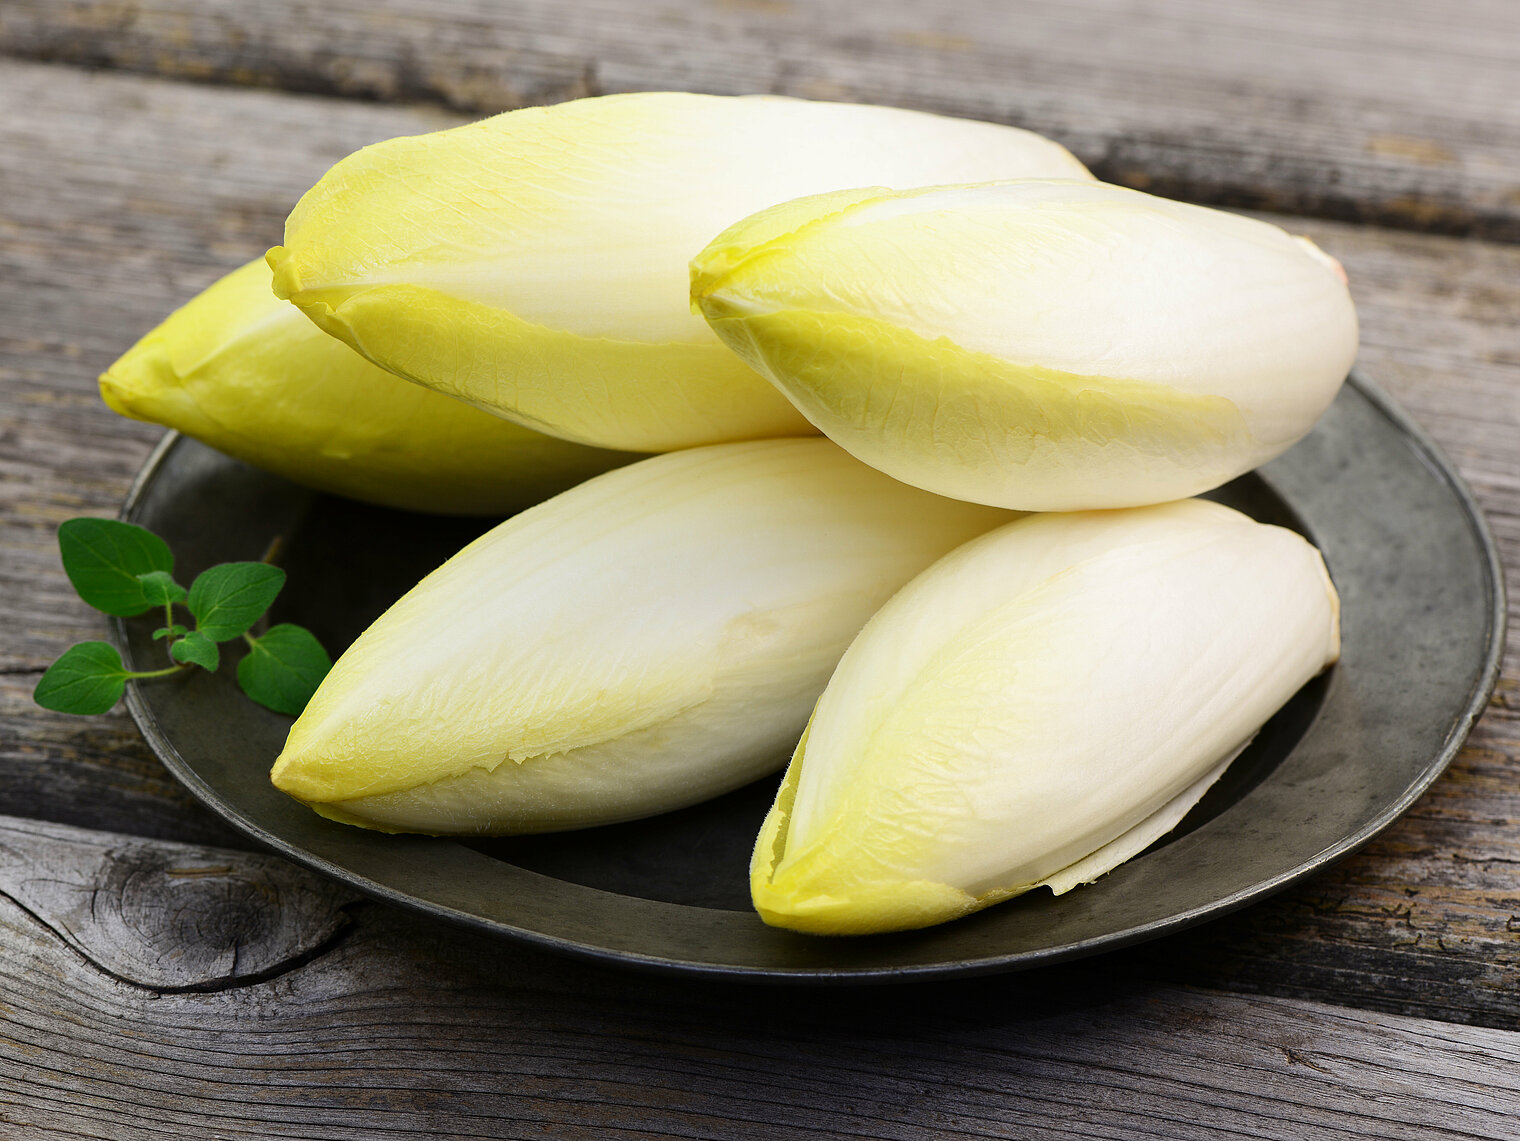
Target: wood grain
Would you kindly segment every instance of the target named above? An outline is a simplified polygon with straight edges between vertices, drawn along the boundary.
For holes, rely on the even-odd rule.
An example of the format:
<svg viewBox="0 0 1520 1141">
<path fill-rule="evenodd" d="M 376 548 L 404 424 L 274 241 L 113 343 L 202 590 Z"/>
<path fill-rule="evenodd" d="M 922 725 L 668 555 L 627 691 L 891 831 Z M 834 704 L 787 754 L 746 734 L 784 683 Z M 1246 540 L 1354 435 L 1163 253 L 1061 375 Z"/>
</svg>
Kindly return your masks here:
<svg viewBox="0 0 1520 1141">
<path fill-rule="evenodd" d="M 79 888 L 146 847 L 129 838 L 0 819 L 0 1139 L 108 1137 L 115 1141 L 223 1138 L 637 1138 L 1173 1138 L 1511 1138 L 1520 1106 L 1520 1035 L 1285 1000 L 1263 1000 L 1058 971 L 957 984 L 869 990 L 784 991 L 626 975 L 454 933 L 370 904 L 344 915 L 342 895 L 267 858 L 152 844 L 157 871 L 125 878 L 130 890 L 103 889 L 106 922 L 81 927 Z M 237 973 L 231 964 L 253 944 L 271 968 Z M 163 953 L 176 945 L 195 963 L 187 972 Z M 84 953 L 58 955 L 60 932 Z M 274 911 L 295 917 L 264 927 Z"/>
<path fill-rule="evenodd" d="M 353 901 L 353 894 L 314 874 L 267 855 L 142 839 L 11 817 L 0 817 L 0 894 L 102 974 L 121 982 L 160 992 L 219 990 L 278 975 L 318 953 L 348 923 L 340 907 Z"/>
<path fill-rule="evenodd" d="M 94 395 L 94 377 L 128 343 L 200 286 L 278 239 L 284 211 L 330 162 L 364 142 L 449 121 L 435 112 L 257 91 L 197 87 L 134 76 L 0 62 L 0 105 L 27 107 L 28 115 L 0 117 L 0 153 L 20 157 L 0 165 L 0 529 L 0 619 L 11 633 L 0 648 L 0 811 L 158 837 L 240 846 L 160 771 L 122 714 L 77 721 L 31 708 L 26 697 L 44 665 L 75 639 L 100 636 L 100 619 L 74 598 L 56 561 L 51 530 L 68 514 L 113 514 L 158 430 L 114 417 Z M 1274 901 L 1156 946 L 1104 958 L 1084 979 L 1115 973 L 1144 980 L 1160 976 L 1511 1028 L 1520 1027 L 1520 816 L 1512 771 L 1520 752 L 1520 622 L 1512 622 L 1501 693 L 1456 764 L 1415 809 L 1364 852 Z M 1420 419 L 1472 480 L 1512 568 L 1520 565 L 1520 364 L 1510 322 L 1520 307 L 1520 248 L 1292 218 L 1348 266 L 1364 322 L 1363 365 Z M 433 936 L 443 969 L 471 938 L 451 932 Z"/>
<path fill-rule="evenodd" d="M 139 836 L 246 847 L 250 844 L 193 800 L 153 756 L 122 706 L 102 717 L 82 718 L 52 713 L 36 706 L 30 697 L 41 670 L 0 676 L 0 813 L 132 833 Z M 58 641 L 54 657 L 75 639 L 66 636 Z M 90 636 L 101 636 L 102 631 L 89 630 Z"/>
<path fill-rule="evenodd" d="M 763 92 L 900 105 L 1023 125 L 1065 141 L 1105 179 L 1193 199 L 1520 241 L 1520 13 L 1502 0 L 1299 0 L 1222 4 L 1198 0 L 1073 0 L 1059 5 L 1020 0 L 887 0 L 845 6 L 822 0 L 670 0 L 647 6 L 618 0 L 435 0 L 332 0 L 319 5 L 277 0 L 7 0 L 0 22 L 0 50 L 20 56 L 202 81 L 398 101 L 428 101 L 475 113 L 630 89 L 686 89 L 719 93 Z"/>
</svg>

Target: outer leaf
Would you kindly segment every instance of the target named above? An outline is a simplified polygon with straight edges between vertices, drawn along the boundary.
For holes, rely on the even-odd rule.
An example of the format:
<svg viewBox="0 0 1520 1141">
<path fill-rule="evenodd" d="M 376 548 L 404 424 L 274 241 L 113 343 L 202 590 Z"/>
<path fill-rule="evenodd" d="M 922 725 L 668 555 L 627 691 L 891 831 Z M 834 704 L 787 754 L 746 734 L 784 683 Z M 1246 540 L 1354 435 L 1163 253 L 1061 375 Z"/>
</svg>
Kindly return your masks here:
<svg viewBox="0 0 1520 1141">
<path fill-rule="evenodd" d="M 314 322 L 388 370 L 551 434 L 607 447 L 664 451 L 729 440 L 808 433 L 812 429 L 785 398 L 722 348 L 689 307 L 687 262 L 703 243 L 740 216 L 803 195 L 860 186 L 919 186 L 1001 178 L 1086 177 L 1085 168 L 1059 145 L 1020 129 L 889 108 L 768 97 L 739 98 L 656 92 L 609 96 L 517 110 L 457 129 L 383 142 L 344 159 L 304 196 L 287 221 L 284 244 L 269 254 L 275 294 L 293 302 Z"/>
<path fill-rule="evenodd" d="M 822 440 L 792 439 L 725 445 L 658 456 L 609 473 L 512 518 L 462 551 L 400 600 L 346 651 L 291 732 L 271 776 L 278 787 L 330 816 L 383 829 L 437 833 L 531 832 L 592 826 L 668 811 L 736 788 L 778 768 L 850 638 L 893 592 L 942 553 L 1009 518 L 1005 512 L 930 496 L 891 480 Z"/>
<path fill-rule="evenodd" d="M 198 665 L 209 671 L 215 671 L 219 665 L 219 651 L 217 643 L 200 631 L 191 631 L 170 645 L 170 654 L 174 661 Z"/>
<path fill-rule="evenodd" d="M 154 631 L 153 638 L 155 641 L 160 640 L 166 637 L 175 638 L 179 638 L 188 633 L 188 628 L 180 624 L 174 624 L 173 626 L 167 627 L 161 627 Z"/>
<path fill-rule="evenodd" d="M 1038 514 L 962 545 L 898 592 L 866 625 L 845 654 L 822 697 L 757 842 L 751 872 L 752 898 L 766 923 L 814 933 L 861 934 L 919 927 L 944 921 L 1043 885 L 1058 894 L 1101 876 L 1173 828 L 1278 707 L 1338 655 L 1338 602 L 1319 555 L 1301 536 L 1206 501 L 1189 500 L 1123 511 Z"/>
<path fill-rule="evenodd" d="M 314 635 L 304 628 L 293 624 L 279 624 L 254 641 L 249 654 L 239 663 L 237 672 L 239 684 L 246 694 L 255 701 L 277 712 L 293 716 L 299 715 L 332 666 L 331 659 Z"/>
<path fill-rule="evenodd" d="M 212 567 L 197 577 L 191 587 L 188 598 L 188 607 L 197 620 L 197 630 L 214 641 L 227 641 L 244 633 L 264 614 L 284 584 L 286 576 L 282 569 L 260 562 L 236 562 Z"/>
<path fill-rule="evenodd" d="M 173 556 L 165 541 L 144 528 L 116 520 L 79 518 L 66 521 L 59 528 L 59 547 L 65 571 L 79 595 L 86 603 L 108 614 L 125 617 L 143 613 L 152 606 L 138 575 L 173 571 Z"/>
<path fill-rule="evenodd" d="M 116 649 L 105 642 L 93 641 L 72 646 L 46 671 L 34 690 L 34 700 L 42 707 L 59 712 L 86 715 L 101 714 L 111 709 L 124 693 L 128 674 Z"/>
<path fill-rule="evenodd" d="M 693 298 L 720 337 L 791 399 L 814 425 L 856 457 L 898 479 L 946 496 L 1039 512 L 1154 504 L 1203 492 L 1274 457 L 1305 435 L 1333 398 L 1356 354 L 1357 322 L 1343 271 L 1310 243 L 1263 222 L 1093 182 L 1027 179 L 896 192 L 852 191 L 819 196 L 753 215 L 718 236 L 692 263 Z"/>
<path fill-rule="evenodd" d="M 187 595 L 185 588 L 178 584 L 167 571 L 156 571 L 146 574 L 137 575 L 143 589 L 144 597 L 154 606 L 163 606 L 184 600 Z"/>
<path fill-rule="evenodd" d="M 270 270 L 261 257 L 228 275 L 167 318 L 112 365 L 100 379 L 101 397 L 117 413 L 170 426 L 234 457 L 307 486 L 384 505 L 419 511 L 508 515 L 637 456 L 587 447 L 547 436 L 386 372 L 316 327 L 299 309 L 272 295 Z"/>
</svg>

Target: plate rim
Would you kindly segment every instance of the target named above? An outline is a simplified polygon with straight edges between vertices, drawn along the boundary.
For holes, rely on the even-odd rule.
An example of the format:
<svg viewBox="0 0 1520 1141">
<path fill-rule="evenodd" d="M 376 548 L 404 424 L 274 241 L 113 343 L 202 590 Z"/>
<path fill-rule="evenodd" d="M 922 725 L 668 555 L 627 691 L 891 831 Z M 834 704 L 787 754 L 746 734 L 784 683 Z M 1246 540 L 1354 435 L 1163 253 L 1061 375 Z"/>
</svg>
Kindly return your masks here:
<svg viewBox="0 0 1520 1141">
<path fill-rule="evenodd" d="M 1403 815 L 1450 765 L 1489 703 L 1501 671 L 1507 625 L 1507 591 L 1502 562 L 1487 521 L 1469 486 L 1438 444 L 1394 400 L 1358 368 L 1352 368 L 1345 381 L 1410 442 L 1417 457 L 1453 494 L 1479 550 L 1486 584 L 1486 640 L 1482 663 L 1464 704 L 1439 749 L 1400 796 L 1352 832 L 1293 867 L 1207 903 L 1122 930 L 1037 950 L 931 963 L 878 966 L 764 966 L 702 962 L 579 942 L 567 937 L 504 923 L 404 891 L 356 872 L 267 830 L 226 801 L 181 755 L 143 699 L 137 681 L 127 687 L 126 708 L 145 741 L 170 774 L 213 814 L 262 847 L 379 901 L 497 936 L 599 963 L 714 980 L 780 984 L 867 984 L 943 980 L 1046 966 L 1120 948 L 1166 935 L 1228 914 L 1281 891 L 1362 847 Z M 128 490 L 117 517 L 130 523 L 183 434 L 169 429 L 148 455 Z M 124 619 L 116 618 L 110 622 L 110 638 L 119 651 L 127 651 L 128 637 Z M 459 839 L 437 838 L 463 848 Z"/>
</svg>

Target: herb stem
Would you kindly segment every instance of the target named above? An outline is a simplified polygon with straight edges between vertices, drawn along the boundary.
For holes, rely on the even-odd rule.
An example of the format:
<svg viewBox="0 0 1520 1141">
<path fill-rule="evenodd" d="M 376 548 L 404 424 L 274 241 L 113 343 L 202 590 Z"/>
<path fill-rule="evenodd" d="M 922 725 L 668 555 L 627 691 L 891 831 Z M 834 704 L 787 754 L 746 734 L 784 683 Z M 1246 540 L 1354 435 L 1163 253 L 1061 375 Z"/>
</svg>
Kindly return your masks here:
<svg viewBox="0 0 1520 1141">
<path fill-rule="evenodd" d="M 261 560 L 264 564 L 273 565 L 278 565 L 279 560 L 283 554 L 285 543 L 284 535 L 276 535 L 271 539 Z"/>
<path fill-rule="evenodd" d="M 129 678 L 150 678 L 170 675 L 181 671 L 188 667 L 183 663 L 161 669 L 149 671 L 127 671 L 125 676 Z"/>
</svg>

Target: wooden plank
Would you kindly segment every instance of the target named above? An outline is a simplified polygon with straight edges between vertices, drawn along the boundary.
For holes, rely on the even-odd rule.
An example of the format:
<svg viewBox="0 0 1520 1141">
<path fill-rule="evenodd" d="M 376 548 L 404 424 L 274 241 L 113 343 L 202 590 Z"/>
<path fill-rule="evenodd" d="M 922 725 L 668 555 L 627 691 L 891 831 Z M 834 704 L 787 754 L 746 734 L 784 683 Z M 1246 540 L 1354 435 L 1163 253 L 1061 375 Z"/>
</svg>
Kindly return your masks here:
<svg viewBox="0 0 1520 1141">
<path fill-rule="evenodd" d="M 293 0 L 8 0 L 0 20 L 0 51 L 26 57 L 208 81 L 397 101 L 431 101 L 472 113 L 635 89 L 686 89 L 723 93 L 766 92 L 908 106 L 1029 126 L 1066 142 L 1104 178 L 1198 200 L 1520 240 L 1520 12 L 1502 0 L 1304 0 L 1227 4 L 1195 0 L 1014 0 L 886 0 L 844 7 L 824 0 L 666 0 L 655 7 L 616 0 L 522 0 L 506 6 L 487 0 L 333 0 L 316 6 Z"/>
<path fill-rule="evenodd" d="M 157 431 L 114 417 L 94 397 L 94 376 L 141 331 L 211 278 L 277 239 L 284 210 L 330 161 L 363 142 L 436 123 L 433 113 L 244 90 L 213 90 L 124 75 L 87 75 L 63 67 L 0 63 L 0 104 L 29 107 L 29 116 L 0 119 L 0 152 L 25 158 L 0 169 L 0 400 L 0 544 L 0 620 L 12 632 L 0 649 L 0 811 L 201 842 L 238 844 L 159 771 L 123 714 L 79 721 L 30 709 L 26 696 L 44 664 L 74 640 L 100 636 L 100 619 L 72 597 L 52 549 L 52 527 L 70 513 L 112 514 Z M 1513 621 L 1500 697 L 1451 771 L 1415 810 L 1366 851 L 1275 901 L 1167 943 L 1105 959 L 1103 969 L 1320 998 L 1505 1027 L 1520 1027 L 1520 807 L 1511 774 L 1520 750 L 1520 625 Z M 1520 306 L 1520 248 L 1292 219 L 1348 265 L 1364 320 L 1363 364 L 1423 421 L 1473 481 L 1511 566 L 1520 566 L 1520 361 L 1505 323 Z"/>
<path fill-rule="evenodd" d="M 1194 989 L 1112 982 L 1060 971 L 944 985 L 862 990 L 780 990 L 637 976 L 536 954 L 365 905 L 345 927 L 341 896 L 273 861 L 0 818 L 0 1137 L 163 1141 L 173 1138 L 317 1138 L 356 1141 L 403 1135 L 437 1138 L 922 1138 L 1299 1138 L 1354 1139 L 1511 1138 L 1520 1107 L 1520 1034 L 1341 1009 L 1301 1001 L 1242 998 Z M 100 869 L 132 850 L 154 852 L 160 866 L 196 875 L 108 876 L 94 899 L 108 921 L 71 929 L 81 907 L 67 885 L 98 881 Z M 228 968 L 271 912 L 261 894 L 303 918 L 262 943 L 272 967 L 238 974 Z M 163 952 L 179 946 L 196 961 L 200 987 L 154 981 L 154 970 L 184 978 Z M 18 903 L 17 883 L 37 884 L 34 851 L 40 842 L 56 879 Z"/>
</svg>

